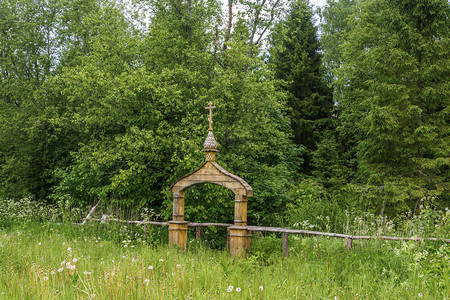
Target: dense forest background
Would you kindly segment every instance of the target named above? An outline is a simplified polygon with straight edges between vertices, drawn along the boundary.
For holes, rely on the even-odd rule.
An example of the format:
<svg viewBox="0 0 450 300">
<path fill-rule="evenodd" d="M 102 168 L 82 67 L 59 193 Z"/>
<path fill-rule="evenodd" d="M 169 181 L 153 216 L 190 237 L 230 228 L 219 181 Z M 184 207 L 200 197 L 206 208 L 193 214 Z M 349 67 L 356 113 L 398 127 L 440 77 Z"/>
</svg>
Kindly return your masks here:
<svg viewBox="0 0 450 300">
<path fill-rule="evenodd" d="M 150 208 L 162 219 L 170 219 L 172 198 L 168 188 L 176 179 L 196 169 L 205 160 L 201 151 L 208 128 L 206 105 L 211 100 L 218 107 L 214 112 L 214 132 L 219 145 L 218 164 L 246 180 L 254 188 L 254 197 L 249 199 L 249 224 L 292 225 L 325 216 L 333 220 L 350 211 L 366 212 L 398 218 L 419 213 L 425 207 L 443 209 L 449 205 L 450 107 L 449 4 L 447 0 L 330 0 L 320 11 L 314 11 L 306 0 L 229 0 L 225 5 L 215 0 L 140 0 L 124 3 L 112 0 L 0 0 L 0 199 L 30 199 L 53 205 L 61 201 L 76 207 L 85 207 L 99 201 L 131 209 Z M 205 185 L 190 189 L 186 198 L 186 220 L 232 222 L 234 202 L 231 192 L 219 186 Z"/>
</svg>

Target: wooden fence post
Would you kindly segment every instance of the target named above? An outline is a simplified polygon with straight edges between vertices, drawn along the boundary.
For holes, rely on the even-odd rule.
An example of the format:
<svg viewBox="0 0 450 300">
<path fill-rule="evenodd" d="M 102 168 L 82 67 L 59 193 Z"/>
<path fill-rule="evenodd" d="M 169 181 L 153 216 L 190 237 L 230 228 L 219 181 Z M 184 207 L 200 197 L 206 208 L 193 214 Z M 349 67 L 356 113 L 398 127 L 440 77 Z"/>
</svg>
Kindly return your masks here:
<svg viewBox="0 0 450 300">
<path fill-rule="evenodd" d="M 148 235 L 147 233 L 149 229 L 148 230 L 148 225 L 146 224 L 144 224 L 144 238 L 147 239 Z"/>
<path fill-rule="evenodd" d="M 201 238 L 201 232 L 202 228 L 198 226 L 196 226 L 196 241 L 199 242 Z"/>
<path fill-rule="evenodd" d="M 351 250 L 352 248 L 352 243 L 353 239 L 350 237 L 349 236 L 346 240 L 346 245 L 348 250 Z"/>
<path fill-rule="evenodd" d="M 283 247 L 283 257 L 286 259 L 288 256 L 288 235 L 290 234 L 286 233 L 283 233 L 283 239 L 282 237 Z"/>
</svg>

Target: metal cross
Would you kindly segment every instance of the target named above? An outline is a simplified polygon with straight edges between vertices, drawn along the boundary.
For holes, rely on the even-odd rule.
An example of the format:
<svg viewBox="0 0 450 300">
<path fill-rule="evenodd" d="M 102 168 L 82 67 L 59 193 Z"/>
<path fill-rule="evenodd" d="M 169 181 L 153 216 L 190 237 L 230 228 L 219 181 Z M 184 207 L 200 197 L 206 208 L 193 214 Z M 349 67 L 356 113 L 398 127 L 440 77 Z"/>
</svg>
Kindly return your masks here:
<svg viewBox="0 0 450 300">
<path fill-rule="evenodd" d="M 212 125 L 213 124 L 212 117 L 212 109 L 216 108 L 216 106 L 213 106 L 213 102 L 211 101 L 207 104 L 209 104 L 209 107 L 204 108 L 206 109 L 209 109 L 209 131 L 212 131 L 213 130 Z"/>
</svg>

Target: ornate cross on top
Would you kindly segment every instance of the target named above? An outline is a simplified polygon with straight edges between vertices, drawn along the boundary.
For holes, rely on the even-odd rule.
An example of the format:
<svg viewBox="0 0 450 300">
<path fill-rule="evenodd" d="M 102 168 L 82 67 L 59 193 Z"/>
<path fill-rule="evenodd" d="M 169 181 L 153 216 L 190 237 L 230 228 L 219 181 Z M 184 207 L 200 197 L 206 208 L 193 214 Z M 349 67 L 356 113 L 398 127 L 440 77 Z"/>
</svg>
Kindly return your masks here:
<svg viewBox="0 0 450 300">
<path fill-rule="evenodd" d="M 204 109 L 209 109 L 209 131 L 212 131 L 213 130 L 212 126 L 213 122 L 212 117 L 212 109 L 216 108 L 216 106 L 213 106 L 213 102 L 211 100 L 208 104 L 210 105 Z"/>
</svg>

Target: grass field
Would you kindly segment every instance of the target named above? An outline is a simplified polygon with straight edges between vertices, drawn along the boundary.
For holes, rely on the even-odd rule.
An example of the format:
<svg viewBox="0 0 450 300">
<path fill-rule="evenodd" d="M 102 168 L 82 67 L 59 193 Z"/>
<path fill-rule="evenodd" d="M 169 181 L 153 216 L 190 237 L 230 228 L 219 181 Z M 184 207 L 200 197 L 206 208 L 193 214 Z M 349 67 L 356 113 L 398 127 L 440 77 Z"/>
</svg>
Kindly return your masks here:
<svg viewBox="0 0 450 300">
<path fill-rule="evenodd" d="M 146 238 L 140 228 L 133 226 L 90 224 L 86 226 L 58 225 L 52 223 L 34 224 L 8 227 L 0 231 L 0 299 L 223 299 L 450 299 L 450 250 L 448 245 L 438 242 L 355 241 L 352 250 L 347 250 L 343 240 L 307 237 L 290 237 L 290 251 L 288 260 L 282 259 L 281 239 L 271 236 L 252 240 L 252 251 L 246 260 L 231 259 L 226 249 L 211 250 L 191 239 L 186 254 L 167 246 L 165 229 L 153 229 Z"/>
</svg>

